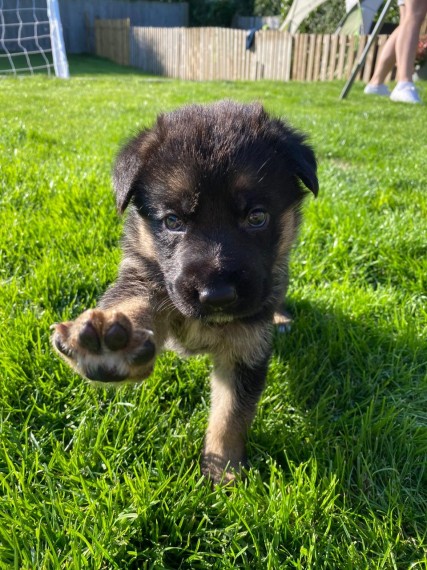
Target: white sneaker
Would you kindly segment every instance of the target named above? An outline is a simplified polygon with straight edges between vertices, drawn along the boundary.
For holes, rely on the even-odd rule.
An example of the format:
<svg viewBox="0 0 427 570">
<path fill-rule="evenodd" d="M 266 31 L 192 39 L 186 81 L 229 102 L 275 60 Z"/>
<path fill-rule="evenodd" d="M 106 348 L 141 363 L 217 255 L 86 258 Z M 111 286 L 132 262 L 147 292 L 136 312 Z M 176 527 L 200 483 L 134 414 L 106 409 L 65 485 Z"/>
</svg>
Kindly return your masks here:
<svg viewBox="0 0 427 570">
<path fill-rule="evenodd" d="M 365 94 L 370 95 L 386 96 L 390 96 L 390 92 L 388 88 L 385 84 L 381 84 L 375 85 L 367 84 L 365 87 L 364 92 Z"/>
<path fill-rule="evenodd" d="M 393 90 L 390 96 L 390 99 L 395 102 L 399 102 L 417 104 L 421 103 L 420 97 L 414 83 L 410 82 L 399 82 Z"/>
</svg>

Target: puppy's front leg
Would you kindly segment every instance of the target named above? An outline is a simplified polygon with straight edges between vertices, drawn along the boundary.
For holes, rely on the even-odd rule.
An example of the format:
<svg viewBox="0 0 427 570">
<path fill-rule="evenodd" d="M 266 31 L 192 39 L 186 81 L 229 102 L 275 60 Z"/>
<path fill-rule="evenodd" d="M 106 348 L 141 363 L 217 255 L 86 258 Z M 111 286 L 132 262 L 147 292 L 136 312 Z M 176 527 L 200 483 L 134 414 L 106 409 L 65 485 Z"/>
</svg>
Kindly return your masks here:
<svg viewBox="0 0 427 570">
<path fill-rule="evenodd" d="M 162 335 L 152 315 L 148 294 L 129 295 L 129 287 L 125 290 L 120 283 L 112 287 L 96 309 L 86 311 L 74 321 L 60 323 L 53 326 L 52 344 L 58 353 L 76 372 L 92 381 L 111 383 L 118 383 L 122 381 L 139 381 L 148 376 L 153 368 L 155 356 L 162 343 Z"/>
<path fill-rule="evenodd" d="M 226 482 L 233 480 L 236 472 L 245 461 L 245 443 L 247 432 L 255 414 L 257 404 L 264 387 L 269 355 L 268 355 L 255 365 L 249 365 L 242 362 L 230 362 L 224 358 L 218 357 L 214 358 L 214 368 L 211 378 L 211 408 L 203 455 L 202 468 L 204 474 L 217 483 L 221 481 Z"/>
</svg>

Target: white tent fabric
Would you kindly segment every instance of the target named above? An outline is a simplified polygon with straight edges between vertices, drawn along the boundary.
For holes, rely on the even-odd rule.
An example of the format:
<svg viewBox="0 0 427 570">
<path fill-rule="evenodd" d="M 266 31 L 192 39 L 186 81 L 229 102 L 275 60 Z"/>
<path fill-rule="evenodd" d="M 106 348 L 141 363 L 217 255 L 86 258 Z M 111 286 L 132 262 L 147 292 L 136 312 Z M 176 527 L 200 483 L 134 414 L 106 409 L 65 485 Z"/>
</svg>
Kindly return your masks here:
<svg viewBox="0 0 427 570">
<path fill-rule="evenodd" d="M 368 34 L 370 30 L 376 14 L 380 8 L 383 3 L 383 0 L 361 0 L 361 6 L 363 25 L 363 29 L 361 30 L 361 34 Z"/>
<path fill-rule="evenodd" d="M 307 17 L 311 13 L 328 0 L 294 0 L 294 1 L 280 29 L 288 31 L 291 33 L 296 33 L 301 24 Z M 375 16 L 382 3 L 383 0 L 352 0 L 346 0 L 346 11 L 348 15 L 356 9 L 361 10 L 361 26 L 359 33 L 364 34 L 368 34 Z M 342 24 L 344 26 L 345 19 Z"/>
<path fill-rule="evenodd" d="M 360 34 L 363 28 L 362 19 L 362 13 L 358 4 L 356 4 L 345 16 L 339 24 L 337 29 L 335 32 L 336 34 L 349 35 L 355 35 Z"/>
<path fill-rule="evenodd" d="M 287 31 L 293 34 L 297 32 L 299 27 L 309 14 L 328 0 L 294 0 L 288 13 L 284 21 L 281 26 L 281 30 Z"/>
</svg>

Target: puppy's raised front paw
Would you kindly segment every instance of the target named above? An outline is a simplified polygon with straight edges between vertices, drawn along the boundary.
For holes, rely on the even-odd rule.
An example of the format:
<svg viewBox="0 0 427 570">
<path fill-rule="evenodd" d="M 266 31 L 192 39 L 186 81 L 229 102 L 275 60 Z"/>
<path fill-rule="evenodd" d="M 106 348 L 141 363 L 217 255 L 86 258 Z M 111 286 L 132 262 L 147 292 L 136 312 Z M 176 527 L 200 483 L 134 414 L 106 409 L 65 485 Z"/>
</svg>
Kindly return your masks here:
<svg viewBox="0 0 427 570">
<path fill-rule="evenodd" d="M 110 310 L 87 310 L 74 321 L 65 322 L 53 325 L 52 344 L 61 357 L 81 375 L 93 381 L 108 383 L 115 383 L 127 380 L 138 381 L 147 377 L 153 370 L 156 349 L 153 340 L 153 333 L 145 329 L 136 330 L 129 319 L 122 313 Z"/>
</svg>

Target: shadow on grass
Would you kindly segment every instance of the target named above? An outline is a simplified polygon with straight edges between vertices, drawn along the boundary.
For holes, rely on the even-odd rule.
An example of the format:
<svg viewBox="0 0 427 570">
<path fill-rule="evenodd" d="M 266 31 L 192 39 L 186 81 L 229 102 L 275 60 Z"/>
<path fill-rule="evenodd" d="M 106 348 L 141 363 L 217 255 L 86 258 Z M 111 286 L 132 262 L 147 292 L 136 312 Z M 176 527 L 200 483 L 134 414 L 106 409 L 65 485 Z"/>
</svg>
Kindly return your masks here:
<svg viewBox="0 0 427 570">
<path fill-rule="evenodd" d="M 268 480 L 268 466 L 256 460 L 267 453 L 285 471 L 303 462 L 315 461 L 320 478 L 327 474 L 335 474 L 355 501 L 374 505 L 385 513 L 392 503 L 404 505 L 407 521 L 411 526 L 416 519 L 425 527 L 425 521 L 420 520 L 419 500 L 427 493 L 426 458 L 427 442 L 427 396 L 426 389 L 427 367 L 427 344 L 409 324 L 400 334 L 394 332 L 393 325 L 375 325 L 375 316 L 367 315 L 367 320 L 350 318 L 342 312 L 306 302 L 299 302 L 290 308 L 295 320 L 292 331 L 287 335 L 276 335 L 270 375 L 271 393 L 267 388 L 252 435 L 249 453 L 253 467 L 260 465 L 261 477 Z"/>
</svg>

